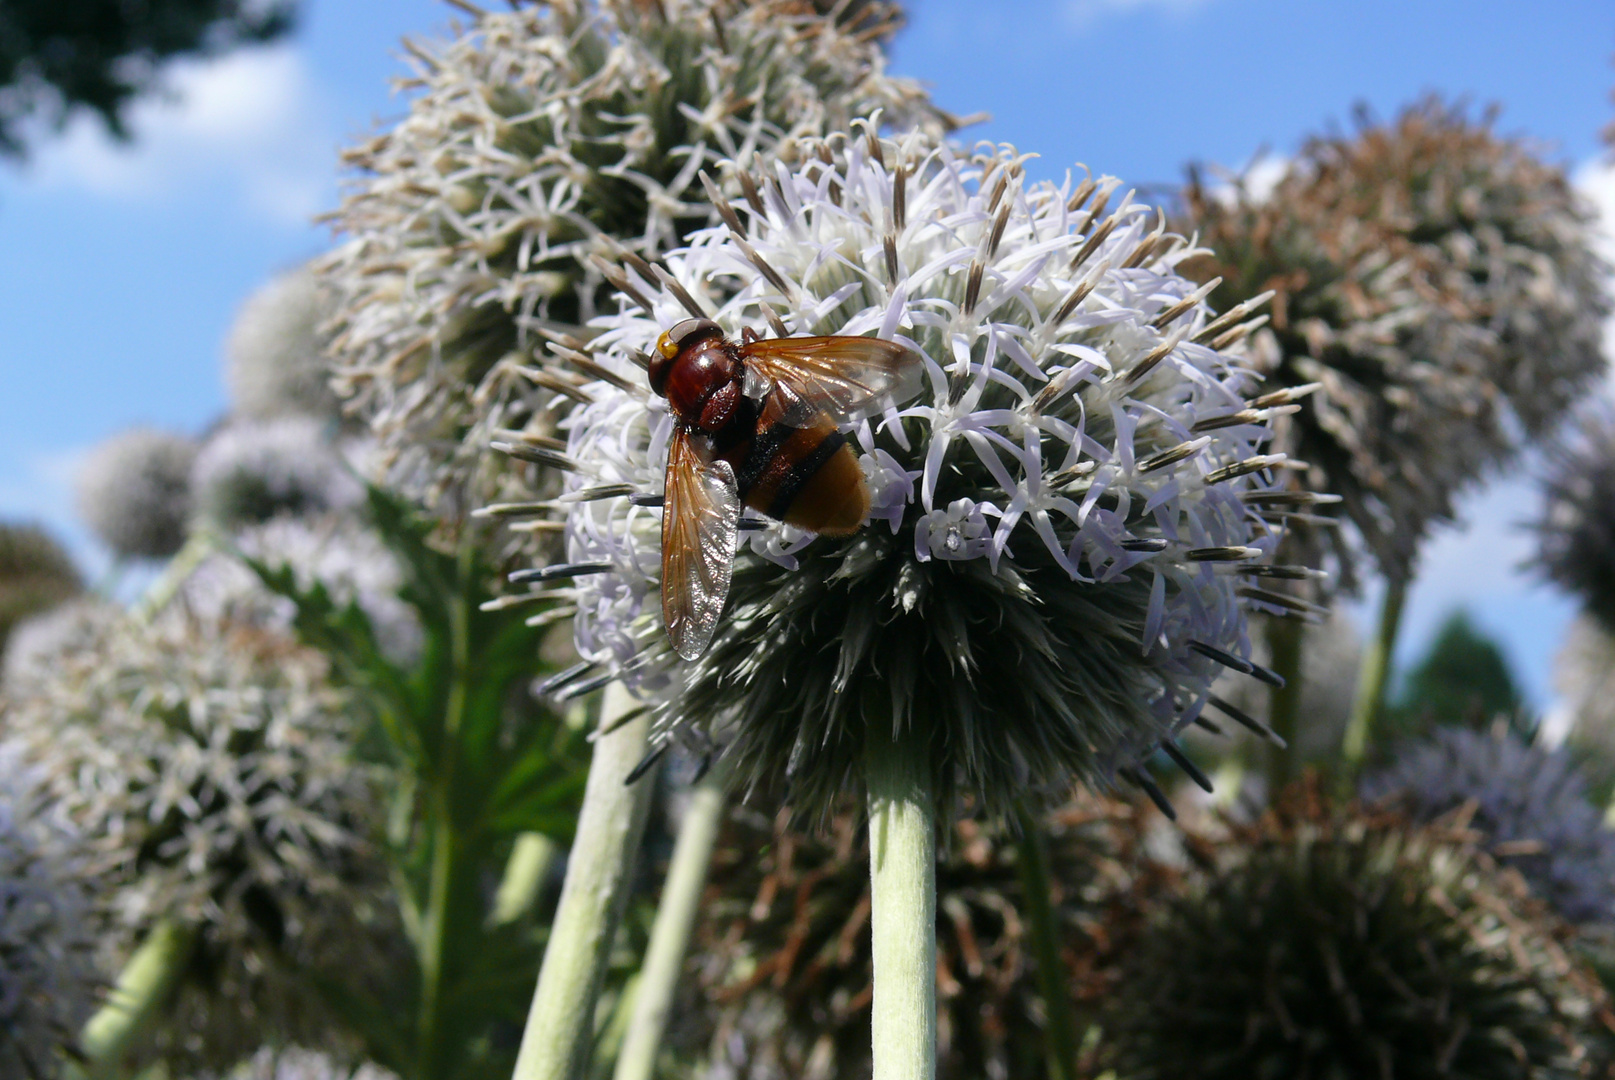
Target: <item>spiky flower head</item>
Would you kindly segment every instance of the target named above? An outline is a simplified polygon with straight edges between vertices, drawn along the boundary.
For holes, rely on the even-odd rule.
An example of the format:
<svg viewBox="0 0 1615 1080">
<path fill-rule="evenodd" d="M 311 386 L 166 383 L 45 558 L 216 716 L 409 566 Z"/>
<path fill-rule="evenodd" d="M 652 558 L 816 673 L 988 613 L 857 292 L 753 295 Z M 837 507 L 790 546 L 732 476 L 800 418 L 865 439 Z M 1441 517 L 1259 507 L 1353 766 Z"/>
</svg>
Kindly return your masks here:
<svg viewBox="0 0 1615 1080">
<path fill-rule="evenodd" d="M 296 1047 L 284 1048 L 265 1047 L 227 1074 L 226 1080 L 397 1080 L 394 1074 L 371 1063 L 351 1066 L 325 1052 Z"/>
<path fill-rule="evenodd" d="M 1580 923 L 1615 919 L 1615 834 L 1603 828 L 1603 814 L 1587 800 L 1585 783 L 1569 752 L 1529 745 L 1502 728 L 1485 731 L 1446 727 L 1419 744 L 1403 747 L 1390 767 L 1366 778 L 1361 788 L 1364 798 L 1389 805 L 1424 823 L 1460 810 L 1501 862 L 1520 871 L 1533 890 L 1567 920 Z"/>
<path fill-rule="evenodd" d="M 37 678 L 42 668 L 48 668 L 54 657 L 84 647 L 97 639 L 112 607 L 107 601 L 93 596 L 80 596 L 46 611 L 22 620 L 15 626 L 6 643 L 3 668 L 0 672 L 7 686 L 16 681 Z"/>
<path fill-rule="evenodd" d="M 1615 633 L 1615 411 L 1608 408 L 1586 414 L 1571 435 L 1551 449 L 1549 470 L 1544 482 L 1544 506 L 1535 527 L 1538 537 L 1537 565 L 1550 579 L 1578 596 L 1607 632 Z"/>
<path fill-rule="evenodd" d="M 255 291 L 242 306 L 230 330 L 225 346 L 226 380 L 234 414 L 260 420 L 290 415 L 303 415 L 330 421 L 340 416 L 339 401 L 330 386 L 330 364 L 325 355 L 328 333 L 321 328 L 334 311 L 331 292 L 316 276 L 311 267 L 303 266 L 279 275 Z"/>
<path fill-rule="evenodd" d="M 22 523 L 0 523 L 0 654 L 4 653 L 11 631 L 20 621 L 49 609 L 72 597 L 82 589 L 82 581 L 72 559 L 52 537 L 37 525 Z"/>
<path fill-rule="evenodd" d="M 746 1080 L 859 1078 L 870 1076 L 870 1006 L 872 979 L 868 838 L 858 809 L 845 799 L 823 828 L 809 834 L 793 828 L 784 812 L 771 820 L 745 805 L 733 810 L 718 843 L 687 969 L 687 1007 L 674 1017 L 670 1046 L 680 1058 L 703 1062 L 701 1074 Z M 939 1075 L 1022 1079 L 1044 1075 L 1047 1009 L 1035 968 L 1042 962 L 1026 922 L 1024 887 L 1013 837 L 968 820 L 954 824 L 952 842 L 936 869 L 937 896 Z M 1084 796 L 1040 820 L 1047 855 L 1055 924 L 1060 928 L 1062 957 L 1088 957 L 1101 899 L 1124 888 L 1139 808 Z"/>
<path fill-rule="evenodd" d="M 1453 499 L 1464 486 L 1516 453 L 1522 441 L 1547 431 L 1605 370 L 1599 326 L 1610 305 L 1603 287 L 1604 268 L 1591 247 L 1590 215 L 1561 170 L 1540 160 L 1538 147 L 1494 134 L 1490 114 L 1478 120 L 1433 98 L 1407 109 L 1390 125 L 1363 121 L 1357 134 L 1314 138 L 1301 150 L 1268 195 L 1258 198 L 1240 187 L 1227 199 L 1193 181 L 1184 194 L 1189 228 L 1215 253 L 1191 268 L 1201 279 L 1221 278 L 1212 302 L 1229 305 L 1272 289 L 1271 328 L 1253 338 L 1252 357 L 1270 387 L 1322 383 L 1315 406 L 1279 426 L 1276 447 L 1313 466 L 1306 483 L 1342 495 L 1341 513 L 1361 537 L 1360 546 L 1342 532 L 1324 533 L 1349 587 L 1365 554 L 1384 575 L 1405 579 L 1428 529 L 1453 517 Z"/>
<path fill-rule="evenodd" d="M 544 329 L 576 327 L 602 308 L 613 289 L 599 260 L 624 249 L 654 259 L 712 217 L 697 174 L 720 158 L 766 157 L 787 136 L 827 133 L 880 109 L 897 122 L 938 121 L 916 84 L 887 77 L 878 38 L 897 13 L 888 3 L 861 4 L 852 27 L 794 0 L 657 0 L 560 0 L 476 17 L 455 40 L 433 47 L 410 44 L 417 75 L 404 85 L 420 91 L 400 125 L 351 150 L 346 160 L 361 173 L 335 219 L 350 240 L 324 264 L 326 279 L 342 297 L 334 356 L 341 389 L 353 396 L 391 458 L 391 479 L 453 519 L 501 491 L 501 461 L 486 454 L 490 434 L 534 422 L 534 400 L 522 369 L 541 362 Z"/>
<path fill-rule="evenodd" d="M 79 515 L 89 528 L 116 556 L 128 558 L 165 558 L 177 552 L 187 537 L 191 512 L 190 473 L 198 448 L 189 438 L 148 428 L 134 428 L 106 440 L 91 453 L 79 472 L 76 495 Z"/>
<path fill-rule="evenodd" d="M 72 1043 L 104 989 L 94 964 L 101 929 L 91 897 L 95 879 L 80 856 L 78 839 L 39 799 L 37 776 L 21 764 L 16 746 L 0 744 L 0 1074 L 25 1077 L 54 1075 L 64 1047 Z"/>
<path fill-rule="evenodd" d="M 307 416 L 286 416 L 264 421 L 233 422 L 213 434 L 198 453 L 192 472 L 193 499 L 198 519 L 213 527 L 227 531 L 267 521 L 279 515 L 305 515 L 350 508 L 363 501 L 364 486 L 337 446 L 329 439 L 326 422 Z"/>
<path fill-rule="evenodd" d="M 244 623 L 199 617 L 179 605 L 148 625 L 109 611 L 97 634 L 10 685 L 2 724 L 42 776 L 44 798 L 82 833 L 130 948 L 161 919 L 177 920 L 198 936 L 173 1016 L 155 1047 L 170 1062 L 222 1069 L 271 1038 L 325 1038 L 333 1019 L 289 972 L 312 969 L 349 974 L 375 962 L 380 939 L 371 929 L 386 922 L 385 878 L 372 843 L 379 798 L 372 773 L 352 760 L 350 704 L 325 683 L 323 660 L 284 637 Z"/>
<path fill-rule="evenodd" d="M 1453 829 L 1409 828 L 1393 817 L 1346 812 L 1312 796 L 1287 801 L 1252 826 L 1194 839 L 1198 857 L 1176 880 L 1141 874 L 1150 886 L 1132 901 L 1147 914 L 1136 932 L 1112 939 L 1111 954 L 1119 957 L 1103 1023 L 1106 1064 L 1135 1080 L 1327 1076 L 1563 1079 L 1601 1075 L 1609 1036 L 1607 996 L 1596 980 L 1560 945 L 1561 925 L 1532 898 L 1517 875 L 1497 868 Z"/>
<path fill-rule="evenodd" d="M 291 633 L 296 612 L 293 601 L 270 592 L 244 559 L 257 561 L 271 570 L 290 569 L 300 589 L 321 585 L 338 607 L 356 603 L 370 622 L 382 652 L 396 663 L 407 664 L 421 654 L 424 633 L 414 609 L 399 596 L 405 575 L 394 553 L 379 536 L 347 515 L 331 514 L 304 518 L 280 517 L 242 531 L 232 539 L 232 551 L 220 552 L 205 559 L 186 580 L 179 595 L 189 610 L 205 618 L 243 621 L 270 630 Z"/>
<path fill-rule="evenodd" d="M 1289 603 L 1263 587 L 1266 563 L 1278 536 L 1271 520 L 1307 496 L 1274 494 L 1284 458 L 1264 453 L 1270 415 L 1293 408 L 1289 391 L 1253 400 L 1249 374 L 1208 343 L 1238 332 L 1210 315 L 1194 286 L 1172 269 L 1188 250 L 1149 208 L 1114 194 L 1116 181 L 1027 185 L 1013 150 L 965 159 L 919 134 L 887 142 L 863 133 L 804 147 L 800 164 L 746 182 L 747 197 L 722 208 L 732 224 L 701 232 L 661 270 L 630 270 L 631 305 L 599 321 L 589 360 L 567 347 L 579 369 L 604 375 L 574 390 L 587 401 L 565 418 L 566 455 L 526 445 L 514 452 L 574 469 L 557 507 L 565 516 L 567 565 L 518 574 L 517 579 L 574 579 L 553 594 L 576 606 L 576 645 L 585 659 L 651 696 L 665 690 L 657 738 L 731 739 L 746 781 L 791 779 L 793 799 L 811 813 L 857 776 L 866 736 L 914 738 L 929 748 L 941 798 L 968 790 L 992 809 L 1029 788 L 1065 792 L 1073 780 L 1106 784 L 1198 716 L 1222 664 L 1250 672 L 1245 607 Z M 634 361 L 669 326 L 699 310 L 737 340 L 745 327 L 771 334 L 873 335 L 907 345 L 924 357 L 924 392 L 872 420 L 843 426 L 872 492 L 871 523 L 847 539 L 824 539 L 752 514 L 743 520 L 728 605 L 709 650 L 694 664 L 675 660 L 666 642 L 658 597 L 661 513 L 645 505 L 660 492 L 673 419 Z M 488 513 L 548 512 L 531 506 Z"/>
</svg>

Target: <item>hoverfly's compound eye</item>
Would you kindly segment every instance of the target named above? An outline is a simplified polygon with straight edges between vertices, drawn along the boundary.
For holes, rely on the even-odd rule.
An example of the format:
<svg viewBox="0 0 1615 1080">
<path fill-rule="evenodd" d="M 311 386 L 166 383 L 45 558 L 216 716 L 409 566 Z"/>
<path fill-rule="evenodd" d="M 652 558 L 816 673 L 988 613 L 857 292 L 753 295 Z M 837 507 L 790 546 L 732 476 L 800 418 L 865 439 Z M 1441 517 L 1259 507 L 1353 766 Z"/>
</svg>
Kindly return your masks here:
<svg viewBox="0 0 1615 1080">
<path fill-rule="evenodd" d="M 671 359 L 678 351 L 694 341 L 707 337 L 722 337 L 723 333 L 718 324 L 708 319 L 693 318 L 684 320 L 674 325 L 663 334 L 658 344 L 658 348 Z M 670 354 L 667 350 L 670 345 L 673 350 Z"/>
<path fill-rule="evenodd" d="M 667 379 L 674 362 L 688 345 L 709 337 L 722 339 L 722 329 L 712 320 L 691 318 L 681 321 L 660 335 L 656 344 L 656 356 L 652 358 L 648 373 L 649 382 L 653 392 L 663 396 Z"/>
</svg>

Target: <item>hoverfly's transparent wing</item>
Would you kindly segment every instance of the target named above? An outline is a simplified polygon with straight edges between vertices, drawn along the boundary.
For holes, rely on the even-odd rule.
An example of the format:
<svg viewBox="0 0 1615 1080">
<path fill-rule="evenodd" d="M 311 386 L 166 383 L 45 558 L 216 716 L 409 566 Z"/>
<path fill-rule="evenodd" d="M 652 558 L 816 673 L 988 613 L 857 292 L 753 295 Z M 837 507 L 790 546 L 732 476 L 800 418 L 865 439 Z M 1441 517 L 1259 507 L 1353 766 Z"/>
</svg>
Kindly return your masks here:
<svg viewBox="0 0 1615 1080">
<path fill-rule="evenodd" d="M 919 354 L 897 343 L 872 337 L 824 336 L 763 339 L 740 346 L 740 356 L 759 374 L 779 385 L 787 386 L 816 411 L 822 410 L 837 422 L 855 421 L 878 413 L 889 404 L 899 404 L 918 394 L 923 387 L 924 368 Z"/>
<path fill-rule="evenodd" d="M 665 627 L 674 650 L 685 660 L 698 659 L 711 641 L 730 588 L 741 507 L 733 469 L 727 461 L 704 461 L 687 429 L 678 426 L 669 445 L 662 529 L 662 602 Z"/>
</svg>

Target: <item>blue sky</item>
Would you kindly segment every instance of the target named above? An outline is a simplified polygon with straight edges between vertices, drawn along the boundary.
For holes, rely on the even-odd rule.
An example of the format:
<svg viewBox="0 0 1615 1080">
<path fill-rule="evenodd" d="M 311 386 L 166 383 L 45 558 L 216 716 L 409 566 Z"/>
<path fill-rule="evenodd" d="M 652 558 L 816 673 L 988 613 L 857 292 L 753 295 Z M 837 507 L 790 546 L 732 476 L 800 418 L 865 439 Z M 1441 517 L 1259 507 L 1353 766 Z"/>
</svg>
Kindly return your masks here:
<svg viewBox="0 0 1615 1080">
<path fill-rule="evenodd" d="M 329 236 L 308 219 L 336 202 L 337 148 L 402 110 L 387 81 L 400 71 L 398 38 L 441 31 L 453 12 L 430 0 L 305 0 L 300 31 L 286 43 L 172 71 L 173 97 L 138 107 L 134 147 L 113 146 L 90 121 L 39 141 L 27 165 L 0 163 L 0 517 L 44 519 L 94 573 L 106 560 L 73 521 L 72 472 L 88 447 L 134 423 L 198 432 L 226 408 L 219 349 L 237 304 L 270 274 L 326 248 Z M 1264 146 L 1281 155 L 1363 102 L 1384 116 L 1430 90 L 1503 106 L 1501 130 L 1536 138 L 1615 211 L 1615 180 L 1599 162 L 1598 130 L 1615 117 L 1615 9 L 1605 0 L 1556 0 L 1532 6 L 1498 0 L 1033 0 L 987 4 L 965 0 L 915 0 L 893 53 L 892 70 L 928 82 L 944 107 L 993 115 L 970 133 L 1043 155 L 1033 172 L 1053 177 L 1078 160 L 1137 184 L 1173 184 L 1189 159 L 1239 166 Z M 1450 530 L 1429 547 L 1410 607 L 1402 652 L 1416 651 L 1445 612 L 1461 602 L 1501 638 L 1539 703 L 1550 697 L 1550 660 L 1574 605 L 1515 570 L 1531 547 L 1516 525 L 1535 510 L 1533 487 L 1517 474 L 1467 500 L 1468 529 Z"/>
</svg>

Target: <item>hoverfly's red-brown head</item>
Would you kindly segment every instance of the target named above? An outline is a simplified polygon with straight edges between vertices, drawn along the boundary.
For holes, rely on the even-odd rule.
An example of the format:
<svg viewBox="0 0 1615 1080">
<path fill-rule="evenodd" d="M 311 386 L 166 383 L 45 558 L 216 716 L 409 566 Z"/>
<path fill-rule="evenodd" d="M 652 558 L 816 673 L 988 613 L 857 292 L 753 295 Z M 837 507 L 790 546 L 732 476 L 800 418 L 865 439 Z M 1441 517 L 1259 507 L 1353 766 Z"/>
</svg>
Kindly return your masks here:
<svg viewBox="0 0 1615 1080">
<path fill-rule="evenodd" d="M 648 369 L 648 382 L 654 394 L 666 397 L 668 379 L 679 357 L 688 347 L 708 338 L 722 340 L 723 331 L 715 322 L 705 319 L 688 319 L 678 323 L 660 335 Z"/>
</svg>

